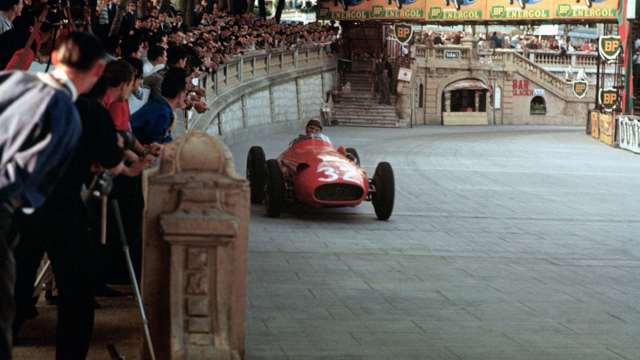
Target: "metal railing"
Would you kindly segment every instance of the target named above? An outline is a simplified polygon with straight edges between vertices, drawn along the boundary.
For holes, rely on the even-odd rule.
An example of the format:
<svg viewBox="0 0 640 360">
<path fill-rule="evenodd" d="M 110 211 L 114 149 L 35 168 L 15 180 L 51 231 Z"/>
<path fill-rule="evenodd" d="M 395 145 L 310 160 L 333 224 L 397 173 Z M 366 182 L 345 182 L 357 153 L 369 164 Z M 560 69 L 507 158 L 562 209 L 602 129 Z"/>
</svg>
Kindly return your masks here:
<svg viewBox="0 0 640 360">
<path fill-rule="evenodd" d="M 284 71 L 289 71 L 296 68 L 322 62 L 327 60 L 333 57 L 325 46 L 317 46 L 317 47 L 297 49 L 293 50 L 281 50 L 269 52 L 265 52 L 241 57 L 237 57 L 228 63 L 220 65 L 218 69 L 210 74 L 212 85 L 207 87 L 207 95 L 218 95 L 249 81 Z"/>
</svg>

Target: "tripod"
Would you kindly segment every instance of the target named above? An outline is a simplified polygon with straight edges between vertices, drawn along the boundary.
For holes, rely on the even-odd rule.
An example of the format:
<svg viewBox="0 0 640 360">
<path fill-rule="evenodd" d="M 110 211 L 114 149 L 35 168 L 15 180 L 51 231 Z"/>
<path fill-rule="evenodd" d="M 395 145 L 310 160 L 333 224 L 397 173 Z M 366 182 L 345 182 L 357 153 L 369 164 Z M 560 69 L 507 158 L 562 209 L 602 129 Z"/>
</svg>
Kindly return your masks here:
<svg viewBox="0 0 640 360">
<path fill-rule="evenodd" d="M 114 199 L 111 203 L 117 223 L 119 235 L 124 253 L 128 269 L 128 271 L 135 294 L 138 307 L 143 323 L 146 342 L 152 360 L 155 360 L 155 354 L 150 333 L 148 321 L 142 300 L 142 298 L 130 254 L 129 247 L 124 229 L 118 201 Z"/>
<path fill-rule="evenodd" d="M 134 291 L 139 312 L 143 323 L 145 338 L 150 356 L 152 360 L 156 359 L 152 340 L 150 334 L 150 330 L 139 286 L 133 264 L 131 258 L 129 247 L 120 211 L 120 208 L 117 200 L 109 200 L 116 220 L 118 231 L 128 270 L 128 272 Z M 53 287 L 53 278 L 49 259 L 44 259 L 34 285 L 34 296 L 38 296 L 41 290 L 46 288 L 46 298 Z M 113 345 L 109 345 L 108 350 L 113 359 L 117 360 L 121 359 Z M 102 207 L 103 217 L 102 221 L 103 227 L 106 222 L 106 208 Z M 106 197 L 102 196 L 102 203 L 105 203 Z"/>
</svg>

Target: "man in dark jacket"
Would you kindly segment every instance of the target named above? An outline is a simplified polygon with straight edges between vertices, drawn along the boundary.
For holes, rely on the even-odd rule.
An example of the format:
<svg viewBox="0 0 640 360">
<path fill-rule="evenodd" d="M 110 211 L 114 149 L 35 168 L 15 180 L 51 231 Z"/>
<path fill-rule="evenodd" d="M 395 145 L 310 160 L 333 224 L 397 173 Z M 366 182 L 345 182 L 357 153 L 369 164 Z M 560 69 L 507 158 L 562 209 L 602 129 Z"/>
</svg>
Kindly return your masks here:
<svg viewBox="0 0 640 360">
<path fill-rule="evenodd" d="M 62 173 L 65 165 L 80 136 L 81 126 L 78 113 L 73 103 L 78 95 L 91 89 L 104 69 L 104 51 L 98 39 L 86 33 L 72 33 L 62 40 L 51 56 L 57 71 L 36 76 L 21 72 L 0 72 L 0 198 L 0 359 L 11 359 L 12 336 L 11 331 L 14 315 L 14 297 L 15 267 L 13 258 L 14 236 L 14 213 L 24 207 L 39 208 Z"/>
</svg>

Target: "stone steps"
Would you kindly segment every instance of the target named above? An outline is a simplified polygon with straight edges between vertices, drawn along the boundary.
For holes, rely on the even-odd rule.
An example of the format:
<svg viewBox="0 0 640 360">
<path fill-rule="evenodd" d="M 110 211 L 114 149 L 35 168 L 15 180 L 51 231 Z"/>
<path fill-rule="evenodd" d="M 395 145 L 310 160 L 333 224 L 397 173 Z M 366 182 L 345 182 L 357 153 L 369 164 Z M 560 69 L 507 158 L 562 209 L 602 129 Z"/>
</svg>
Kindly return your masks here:
<svg viewBox="0 0 640 360">
<path fill-rule="evenodd" d="M 341 104 L 336 104 L 334 107 L 335 111 L 341 112 L 347 114 L 351 113 L 354 114 L 362 114 L 360 113 L 369 114 L 376 114 L 388 116 L 396 116 L 396 109 L 391 109 L 386 105 L 377 105 L 370 107 L 365 108 L 352 106 L 353 105 L 347 106 L 341 106 Z"/>
<path fill-rule="evenodd" d="M 392 119 L 382 120 L 378 118 L 373 118 L 357 116 L 344 117 L 346 116 L 339 117 L 335 116 L 339 126 L 350 126 L 373 127 L 384 127 L 393 128 L 398 127 L 398 121 Z"/>
<path fill-rule="evenodd" d="M 334 104 L 334 119 L 337 120 L 339 125 L 350 126 L 377 127 L 399 127 L 400 119 L 399 119 L 394 105 L 384 105 L 378 103 L 380 95 L 372 93 L 372 86 L 368 66 L 356 66 L 355 63 L 352 69 L 363 69 L 360 71 L 353 71 L 346 73 L 342 81 L 348 81 L 351 85 L 351 92 L 347 94 L 343 94 L 339 95 Z M 395 97 L 391 97 L 392 104 L 395 104 Z"/>
</svg>

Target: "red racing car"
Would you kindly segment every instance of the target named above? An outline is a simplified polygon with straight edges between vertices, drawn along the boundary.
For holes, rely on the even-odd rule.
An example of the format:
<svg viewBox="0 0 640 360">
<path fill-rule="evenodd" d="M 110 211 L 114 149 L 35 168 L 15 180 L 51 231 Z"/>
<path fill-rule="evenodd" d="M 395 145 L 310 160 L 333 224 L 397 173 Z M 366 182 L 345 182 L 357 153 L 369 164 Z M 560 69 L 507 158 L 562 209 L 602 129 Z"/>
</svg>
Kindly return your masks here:
<svg viewBox="0 0 640 360">
<path fill-rule="evenodd" d="M 264 150 L 258 146 L 252 146 L 248 153 L 246 173 L 250 182 L 252 203 L 264 203 L 268 217 L 277 217 L 288 207 L 296 203 L 317 207 L 354 207 L 365 201 L 372 201 L 378 220 L 387 220 L 391 215 L 394 203 L 395 190 L 393 170 L 389 162 L 380 162 L 377 166 L 373 177 L 369 178 L 366 171 L 359 166 L 359 157 L 356 149 L 340 147 L 336 149 L 328 142 L 316 137 L 310 137 L 293 143 L 276 159 L 266 160 Z"/>
</svg>

